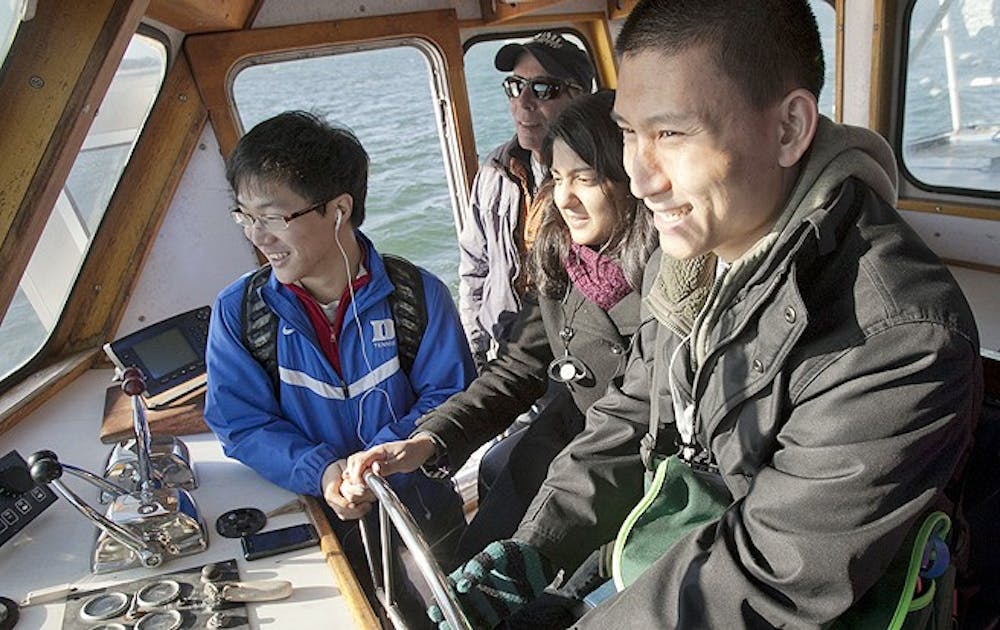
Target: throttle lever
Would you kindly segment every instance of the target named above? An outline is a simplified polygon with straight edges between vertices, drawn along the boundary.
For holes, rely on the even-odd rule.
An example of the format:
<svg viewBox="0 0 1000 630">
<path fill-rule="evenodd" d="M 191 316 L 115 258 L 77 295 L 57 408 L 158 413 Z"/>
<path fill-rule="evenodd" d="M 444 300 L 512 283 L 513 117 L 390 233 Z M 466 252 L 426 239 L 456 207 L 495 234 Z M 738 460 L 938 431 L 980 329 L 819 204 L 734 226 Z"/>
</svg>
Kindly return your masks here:
<svg viewBox="0 0 1000 630">
<path fill-rule="evenodd" d="M 107 518 L 85 502 L 61 480 L 63 473 L 68 471 L 102 488 L 117 494 L 125 494 L 124 490 L 108 481 L 81 469 L 60 463 L 55 453 L 49 450 L 42 450 L 31 454 L 27 460 L 32 478 L 38 484 L 49 484 L 75 508 L 109 536 L 135 553 L 144 567 L 156 567 L 162 562 L 162 555 L 150 549 L 146 542 L 127 529 Z"/>
<path fill-rule="evenodd" d="M 141 371 L 134 366 L 125 369 L 122 375 L 122 381 L 121 388 L 124 394 L 130 397 L 133 425 L 137 446 L 136 451 L 139 480 L 138 487 L 143 503 L 149 504 L 153 502 L 152 491 L 160 487 L 160 483 L 153 473 L 152 464 L 152 455 L 151 434 L 145 412 L 145 404 L 142 398 L 142 394 L 146 389 L 145 378 Z"/>
</svg>

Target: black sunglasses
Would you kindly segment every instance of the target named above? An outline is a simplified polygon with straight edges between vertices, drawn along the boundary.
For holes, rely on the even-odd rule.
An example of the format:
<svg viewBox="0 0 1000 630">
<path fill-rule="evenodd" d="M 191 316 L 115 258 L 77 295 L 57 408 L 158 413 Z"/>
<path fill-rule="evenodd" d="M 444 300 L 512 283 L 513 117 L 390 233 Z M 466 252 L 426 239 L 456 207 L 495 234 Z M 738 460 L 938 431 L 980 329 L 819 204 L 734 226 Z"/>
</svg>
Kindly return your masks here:
<svg viewBox="0 0 1000 630">
<path fill-rule="evenodd" d="M 528 86 L 530 93 L 536 100 L 550 100 L 558 98 L 564 90 L 575 89 L 579 90 L 583 89 L 572 83 L 552 78 L 543 78 L 527 79 L 514 74 L 505 78 L 502 83 L 505 93 L 509 99 L 517 99 Z"/>
</svg>

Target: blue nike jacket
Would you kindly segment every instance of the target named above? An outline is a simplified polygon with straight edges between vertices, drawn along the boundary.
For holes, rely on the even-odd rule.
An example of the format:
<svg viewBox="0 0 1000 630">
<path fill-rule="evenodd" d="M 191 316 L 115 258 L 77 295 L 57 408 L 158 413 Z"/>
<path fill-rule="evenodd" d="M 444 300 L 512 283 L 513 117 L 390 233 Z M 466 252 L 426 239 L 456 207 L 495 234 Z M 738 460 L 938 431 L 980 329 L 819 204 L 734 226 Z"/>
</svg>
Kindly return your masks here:
<svg viewBox="0 0 1000 630">
<path fill-rule="evenodd" d="M 301 494 L 322 496 L 321 477 L 328 464 L 371 446 L 409 437 L 418 418 L 467 386 L 476 373 L 456 307 L 444 283 L 422 268 L 428 322 L 410 375 L 401 370 L 391 310 L 387 297 L 394 289 L 377 251 L 360 232 L 355 232 L 366 252 L 364 264 L 372 279 L 356 291 L 354 304 L 349 304 L 338 335 L 342 377 L 333 369 L 318 343 L 313 326 L 297 297 L 272 275 L 261 289 L 262 299 L 278 317 L 277 344 L 280 396 L 276 396 L 270 377 L 243 344 L 241 314 L 245 275 L 221 291 L 213 307 L 206 354 L 208 380 L 205 419 L 222 443 L 225 454 L 249 466 L 275 484 Z M 405 478 L 392 480 L 397 487 L 409 485 Z"/>
</svg>

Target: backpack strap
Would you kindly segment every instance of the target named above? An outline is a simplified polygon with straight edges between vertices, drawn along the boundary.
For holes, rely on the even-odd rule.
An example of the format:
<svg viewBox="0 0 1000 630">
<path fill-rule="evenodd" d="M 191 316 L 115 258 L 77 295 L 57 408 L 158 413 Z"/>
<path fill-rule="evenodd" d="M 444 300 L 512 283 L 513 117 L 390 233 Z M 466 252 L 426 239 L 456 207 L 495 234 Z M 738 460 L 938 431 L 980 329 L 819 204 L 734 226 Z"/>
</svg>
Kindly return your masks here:
<svg viewBox="0 0 1000 630">
<path fill-rule="evenodd" d="M 395 289 L 388 298 L 396 330 L 399 357 L 402 370 L 409 376 L 420 347 L 423 335 L 428 323 L 427 310 L 422 276 L 419 268 L 408 260 L 397 256 L 383 254 L 382 259 L 386 272 Z"/>
<path fill-rule="evenodd" d="M 271 270 L 270 265 L 265 265 L 253 273 L 245 283 L 241 310 L 242 338 L 244 345 L 258 363 L 262 365 L 269 376 L 275 392 L 278 392 L 277 337 L 278 320 L 276 316 L 265 303 L 259 291 L 268 282 Z"/>
<path fill-rule="evenodd" d="M 422 276 L 418 267 L 406 259 L 391 255 L 383 255 L 382 259 L 388 276 L 396 290 L 387 297 L 395 326 L 401 368 L 406 375 L 410 374 L 428 322 L 426 303 Z M 242 304 L 242 339 L 245 346 L 257 362 L 261 364 L 270 377 L 275 393 L 279 391 L 277 355 L 277 318 L 261 297 L 260 290 L 270 278 L 271 265 L 265 265 L 252 274 L 245 283 Z"/>
</svg>

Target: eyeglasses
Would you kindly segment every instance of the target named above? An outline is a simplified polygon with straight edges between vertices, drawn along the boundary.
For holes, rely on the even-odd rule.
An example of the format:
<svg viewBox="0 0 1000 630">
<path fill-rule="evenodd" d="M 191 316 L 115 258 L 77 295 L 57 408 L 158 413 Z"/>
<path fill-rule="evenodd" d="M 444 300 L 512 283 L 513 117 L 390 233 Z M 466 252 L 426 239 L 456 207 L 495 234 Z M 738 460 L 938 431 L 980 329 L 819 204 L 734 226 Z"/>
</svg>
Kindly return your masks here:
<svg viewBox="0 0 1000 630">
<path fill-rule="evenodd" d="M 552 100 L 557 98 L 566 90 L 572 89 L 583 90 L 579 85 L 557 79 L 545 77 L 541 78 L 529 79 L 512 74 L 503 80 L 502 85 L 506 94 L 509 99 L 517 99 L 522 93 L 526 87 L 530 89 L 530 93 L 536 100 Z"/>
<path fill-rule="evenodd" d="M 324 201 L 316 204 L 306 209 L 294 212 L 287 216 L 272 214 L 267 214 L 256 216 L 247 213 L 237 208 L 232 209 L 230 213 L 234 221 L 239 225 L 245 229 L 251 229 L 255 224 L 260 226 L 264 230 L 271 232 L 280 231 L 287 229 L 289 222 L 297 218 L 317 210 L 325 206 L 328 201 Z"/>
</svg>

